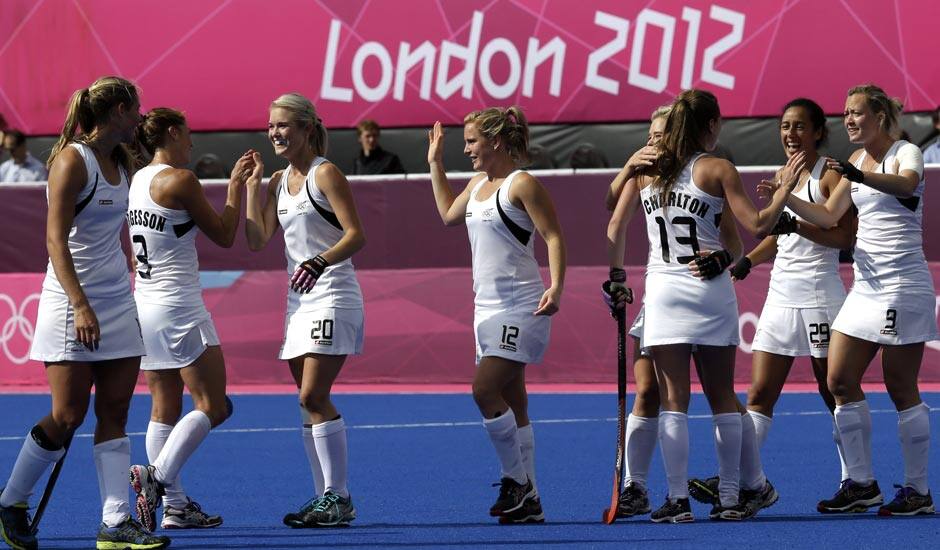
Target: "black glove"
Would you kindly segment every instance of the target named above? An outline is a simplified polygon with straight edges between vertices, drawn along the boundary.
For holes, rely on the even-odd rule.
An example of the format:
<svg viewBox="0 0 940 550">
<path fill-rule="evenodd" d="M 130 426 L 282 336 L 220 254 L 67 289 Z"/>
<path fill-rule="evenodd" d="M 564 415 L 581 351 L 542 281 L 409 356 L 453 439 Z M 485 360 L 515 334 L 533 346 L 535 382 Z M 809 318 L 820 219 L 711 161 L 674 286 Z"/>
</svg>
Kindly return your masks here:
<svg viewBox="0 0 940 550">
<path fill-rule="evenodd" d="M 726 270 L 733 260 L 731 253 L 724 249 L 715 251 L 704 257 L 700 256 L 694 260 L 703 279 L 707 280 L 715 278 Z"/>
<path fill-rule="evenodd" d="M 777 235 L 794 233 L 797 229 L 797 218 L 785 211 L 781 213 L 781 214 L 776 223 L 768 234 L 771 235 Z"/>
<path fill-rule="evenodd" d="M 737 280 L 744 280 L 748 275 L 752 266 L 751 260 L 746 256 L 729 269 L 733 278 Z"/>
<path fill-rule="evenodd" d="M 633 303 L 633 293 L 631 289 L 625 285 L 626 279 L 626 274 L 625 270 L 618 268 L 610 268 L 609 280 L 602 284 L 604 301 L 611 311 L 612 316 L 616 316 L 618 311 L 622 311 L 627 303 Z"/>
<path fill-rule="evenodd" d="M 290 284 L 292 290 L 299 293 L 306 293 L 310 291 L 329 264 L 322 256 L 318 255 L 313 258 L 305 261 L 298 265 L 291 279 Z"/>
<path fill-rule="evenodd" d="M 860 183 L 864 183 L 864 173 L 852 164 L 848 162 L 839 160 L 838 163 L 842 170 L 843 176 L 850 181 Z"/>
</svg>

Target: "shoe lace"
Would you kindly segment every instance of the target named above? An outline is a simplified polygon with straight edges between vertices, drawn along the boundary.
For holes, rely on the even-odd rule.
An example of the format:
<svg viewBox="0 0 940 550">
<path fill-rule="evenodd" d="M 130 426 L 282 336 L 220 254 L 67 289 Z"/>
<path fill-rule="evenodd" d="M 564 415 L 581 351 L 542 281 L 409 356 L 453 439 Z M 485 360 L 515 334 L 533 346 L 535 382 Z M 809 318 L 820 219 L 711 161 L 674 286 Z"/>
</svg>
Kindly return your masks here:
<svg viewBox="0 0 940 550">
<path fill-rule="evenodd" d="M 902 502 L 907 500 L 912 494 L 916 492 L 912 487 L 907 486 L 903 486 L 899 484 L 894 484 L 894 488 L 898 489 L 895 496 L 894 501 L 898 502 Z"/>
<path fill-rule="evenodd" d="M 329 508 L 333 506 L 339 501 L 341 497 L 337 494 L 332 493 L 328 493 L 319 499 L 313 509 L 316 512 L 326 512 Z"/>
<path fill-rule="evenodd" d="M 500 487 L 499 494 L 499 499 L 509 498 L 512 492 L 518 485 L 513 479 L 506 477 L 508 478 L 502 478 L 499 482 L 490 484 L 494 487 Z"/>
</svg>

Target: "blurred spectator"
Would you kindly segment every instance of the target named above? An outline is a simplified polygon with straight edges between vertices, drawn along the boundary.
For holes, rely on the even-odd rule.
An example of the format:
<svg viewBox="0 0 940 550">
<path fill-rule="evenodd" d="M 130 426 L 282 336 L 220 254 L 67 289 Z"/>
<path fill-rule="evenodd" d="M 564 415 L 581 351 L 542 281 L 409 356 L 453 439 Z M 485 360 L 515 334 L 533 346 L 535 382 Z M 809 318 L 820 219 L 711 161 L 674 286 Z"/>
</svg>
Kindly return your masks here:
<svg viewBox="0 0 940 550">
<path fill-rule="evenodd" d="M 605 154 L 590 143 L 583 143 L 574 150 L 569 158 L 569 166 L 576 169 L 591 168 L 607 168 L 610 166 Z"/>
<path fill-rule="evenodd" d="M 208 153 L 201 156 L 195 163 L 193 171 L 198 179 L 227 179 L 229 176 L 229 172 L 218 156 L 212 153 Z"/>
<path fill-rule="evenodd" d="M 938 135 L 940 135 L 940 105 L 935 110 L 930 113 L 932 121 L 933 127 L 929 133 L 921 141 L 918 145 L 925 151 L 929 146 L 934 144 L 938 139 Z"/>
<path fill-rule="evenodd" d="M 380 127 L 374 120 L 366 119 L 357 124 L 357 138 L 361 148 L 360 152 L 355 161 L 353 175 L 399 174 L 406 172 L 399 158 L 396 154 L 386 151 L 379 145 Z"/>
<path fill-rule="evenodd" d="M 547 169 L 553 169 L 557 167 L 557 165 L 554 159 L 546 148 L 541 145 L 533 144 L 528 148 L 528 163 L 525 168 L 530 170 Z"/>
<path fill-rule="evenodd" d="M 29 153 L 26 146 L 26 136 L 20 130 L 12 129 L 4 132 L 2 143 L 3 149 L 10 153 L 11 158 L 0 165 L 0 182 L 28 182 L 43 181 L 47 179 L 48 173 L 44 165 Z"/>
</svg>

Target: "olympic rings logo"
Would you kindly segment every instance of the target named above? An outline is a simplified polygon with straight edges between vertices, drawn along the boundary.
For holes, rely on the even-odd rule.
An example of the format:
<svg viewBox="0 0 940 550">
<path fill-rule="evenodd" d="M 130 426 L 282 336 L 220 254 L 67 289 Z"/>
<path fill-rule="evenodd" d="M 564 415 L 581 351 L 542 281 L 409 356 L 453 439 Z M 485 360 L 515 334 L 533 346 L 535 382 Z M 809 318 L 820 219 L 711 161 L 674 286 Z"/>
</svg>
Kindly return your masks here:
<svg viewBox="0 0 940 550">
<path fill-rule="evenodd" d="M 0 301 L 8 306 L 11 312 L 10 318 L 5 321 L 0 328 L 0 345 L 6 357 L 15 364 L 25 364 L 29 358 L 29 345 L 23 357 L 16 355 L 10 348 L 9 344 L 18 332 L 31 345 L 34 334 L 34 321 L 25 315 L 27 307 L 34 301 L 38 301 L 41 295 L 37 293 L 29 294 L 18 307 L 10 296 L 0 293 Z"/>
</svg>

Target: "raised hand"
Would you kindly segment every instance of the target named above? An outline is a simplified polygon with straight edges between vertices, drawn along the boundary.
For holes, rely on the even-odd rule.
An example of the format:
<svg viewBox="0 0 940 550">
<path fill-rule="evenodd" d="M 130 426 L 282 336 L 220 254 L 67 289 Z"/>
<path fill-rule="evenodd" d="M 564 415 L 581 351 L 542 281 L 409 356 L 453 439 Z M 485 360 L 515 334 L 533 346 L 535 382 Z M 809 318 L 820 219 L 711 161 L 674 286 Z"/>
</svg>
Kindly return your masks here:
<svg viewBox="0 0 940 550">
<path fill-rule="evenodd" d="M 434 124 L 432 129 L 428 131 L 429 146 L 427 159 L 429 164 L 440 163 L 442 162 L 443 155 L 444 135 L 442 124 L 438 121 Z"/>
<path fill-rule="evenodd" d="M 660 155 L 660 150 L 655 146 L 644 146 L 633 154 L 628 160 L 624 167 L 633 175 L 645 168 L 653 165 Z"/>
<path fill-rule="evenodd" d="M 246 180 L 246 185 L 260 185 L 263 176 L 264 166 L 261 156 L 258 152 L 251 150 L 246 155 L 250 154 L 251 162 L 251 171 Z"/>
<path fill-rule="evenodd" d="M 253 150 L 249 150 L 240 157 L 236 162 L 231 173 L 231 180 L 235 181 L 239 183 L 244 183 L 252 173 L 253 169 L 254 169 Z"/>
<path fill-rule="evenodd" d="M 806 165 L 805 151 L 801 151 L 796 154 L 791 156 L 778 175 L 778 179 L 781 185 L 787 188 L 788 192 L 793 191 L 799 180 L 799 176 Z"/>
</svg>

